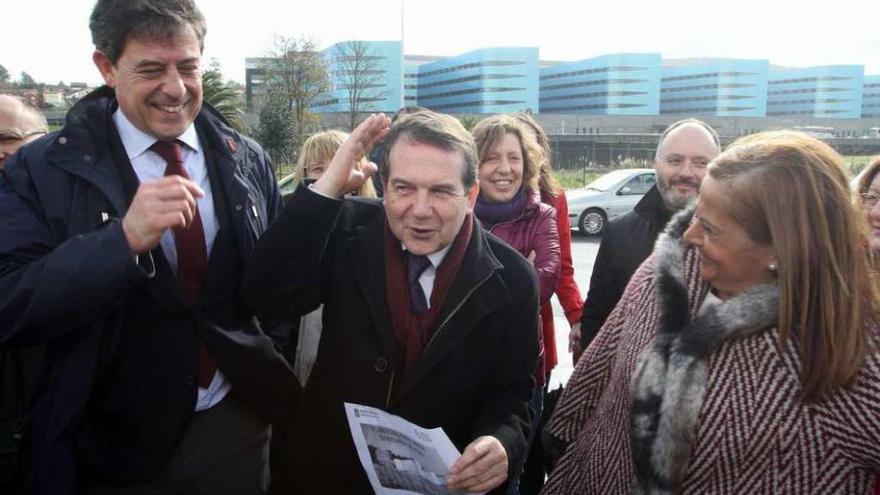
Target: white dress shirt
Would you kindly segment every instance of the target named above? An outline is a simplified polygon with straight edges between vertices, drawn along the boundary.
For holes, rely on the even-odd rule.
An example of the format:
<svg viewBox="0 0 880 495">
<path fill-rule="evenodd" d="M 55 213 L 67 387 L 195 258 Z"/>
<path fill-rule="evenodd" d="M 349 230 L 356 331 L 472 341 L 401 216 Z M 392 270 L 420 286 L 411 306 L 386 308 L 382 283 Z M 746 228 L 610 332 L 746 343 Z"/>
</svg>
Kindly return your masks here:
<svg viewBox="0 0 880 495">
<path fill-rule="evenodd" d="M 433 290 L 433 286 L 436 275 L 436 271 L 451 248 L 451 244 L 436 252 L 426 255 L 431 264 L 423 271 L 418 280 L 423 290 L 426 300 L 428 310 L 431 306 L 431 297 Z M 314 189 L 310 183 L 307 190 L 326 198 L 340 201 L 343 199 L 330 196 Z M 407 251 L 406 246 L 401 242 L 401 246 L 404 251 Z"/>
<path fill-rule="evenodd" d="M 177 139 L 183 143 L 183 164 L 191 181 L 195 182 L 205 193 L 204 197 L 197 199 L 197 206 L 202 222 L 206 243 L 206 252 L 209 257 L 219 229 L 219 223 L 215 212 L 211 187 L 205 161 L 194 125 L 190 124 L 189 128 Z M 154 181 L 163 178 L 167 164 L 164 159 L 149 148 L 159 140 L 140 130 L 131 123 L 119 108 L 113 115 L 113 120 L 125 150 L 140 183 Z M 195 410 L 199 411 L 208 409 L 219 403 L 232 388 L 218 368 L 208 389 L 199 388 Z M 177 273 L 177 255 L 173 231 L 169 229 L 162 234 L 160 242 L 163 253 L 172 271 Z"/>
<path fill-rule="evenodd" d="M 423 271 L 418 280 L 424 292 L 427 304 L 427 308 L 431 309 L 431 296 L 433 291 L 433 287 L 436 276 L 436 270 L 437 270 L 451 248 L 451 244 L 434 253 L 426 255 L 431 264 Z M 406 247 L 401 243 L 402 248 L 406 251 Z"/>
</svg>

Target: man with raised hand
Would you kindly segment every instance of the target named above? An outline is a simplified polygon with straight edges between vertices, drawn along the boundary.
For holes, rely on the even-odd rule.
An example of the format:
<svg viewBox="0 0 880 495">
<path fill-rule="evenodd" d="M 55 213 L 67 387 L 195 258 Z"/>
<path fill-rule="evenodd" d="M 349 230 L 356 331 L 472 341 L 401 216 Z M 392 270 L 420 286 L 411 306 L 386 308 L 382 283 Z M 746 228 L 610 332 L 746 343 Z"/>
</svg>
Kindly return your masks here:
<svg viewBox="0 0 880 495">
<path fill-rule="evenodd" d="M 380 408 L 426 428 L 442 427 L 462 453 L 446 480 L 450 489 L 471 492 L 500 489 L 524 454 L 532 412 L 529 407 L 538 355 L 538 302 L 536 277 L 528 261 L 502 242 L 484 231 L 471 212 L 478 193 L 476 149 L 472 137 L 455 118 L 425 110 L 400 117 L 391 128 L 385 115 L 373 115 L 354 131 L 317 182 L 299 189 L 258 245 L 245 278 L 245 295 L 255 310 L 270 317 L 291 318 L 324 304 L 322 339 L 314 368 L 281 455 L 289 469 L 273 479 L 282 494 L 369 493 L 370 488 L 349 431 L 343 404 L 348 402 Z M 384 136 L 388 144 L 382 171 L 385 199 L 343 198 L 345 192 L 357 187 L 377 170 L 374 164 L 358 170 L 354 165 Z"/>
</svg>

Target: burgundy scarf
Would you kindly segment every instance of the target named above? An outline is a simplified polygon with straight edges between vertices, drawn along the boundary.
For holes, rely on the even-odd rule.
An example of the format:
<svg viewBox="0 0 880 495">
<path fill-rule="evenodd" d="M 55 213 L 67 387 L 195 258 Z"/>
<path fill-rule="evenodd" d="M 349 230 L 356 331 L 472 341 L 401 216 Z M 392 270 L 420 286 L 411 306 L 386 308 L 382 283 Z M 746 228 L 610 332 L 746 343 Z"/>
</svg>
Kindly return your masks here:
<svg viewBox="0 0 880 495">
<path fill-rule="evenodd" d="M 400 242 L 392 233 L 386 221 L 385 230 L 385 247 L 384 251 L 386 288 L 389 315 L 396 338 L 404 353 L 404 373 L 408 374 L 418 360 L 424 347 L 436 331 L 436 320 L 450 285 L 458 273 L 473 231 L 473 218 L 469 213 L 446 255 L 437 270 L 431 295 L 429 310 L 419 316 L 410 310 L 410 295 L 406 265 Z"/>
</svg>

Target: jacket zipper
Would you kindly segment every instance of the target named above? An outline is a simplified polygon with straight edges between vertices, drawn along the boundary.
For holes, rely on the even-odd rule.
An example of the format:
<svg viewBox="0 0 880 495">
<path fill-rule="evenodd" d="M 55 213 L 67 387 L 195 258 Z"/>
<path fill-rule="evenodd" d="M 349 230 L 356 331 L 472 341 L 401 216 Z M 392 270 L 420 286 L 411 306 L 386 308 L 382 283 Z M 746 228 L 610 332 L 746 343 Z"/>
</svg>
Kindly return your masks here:
<svg viewBox="0 0 880 495">
<path fill-rule="evenodd" d="M 473 287 L 469 290 L 445 319 L 434 333 L 434 334 L 422 351 L 423 355 L 426 352 L 444 327 L 477 289 L 478 289 L 495 274 L 495 270 L 492 270 Z M 387 393 L 385 407 L 386 411 L 390 409 L 390 402 L 392 393 L 395 373 L 392 368 L 391 377 Z"/>
<path fill-rule="evenodd" d="M 472 288 L 464 296 L 437 329 L 422 351 L 423 355 L 426 352 L 445 326 L 469 298 L 472 294 L 494 275 L 495 270 L 492 270 Z"/>
<path fill-rule="evenodd" d="M 390 408 L 390 404 L 391 396 L 393 388 L 395 373 L 392 367 L 390 380 L 386 396 L 385 409 L 387 412 Z"/>
</svg>

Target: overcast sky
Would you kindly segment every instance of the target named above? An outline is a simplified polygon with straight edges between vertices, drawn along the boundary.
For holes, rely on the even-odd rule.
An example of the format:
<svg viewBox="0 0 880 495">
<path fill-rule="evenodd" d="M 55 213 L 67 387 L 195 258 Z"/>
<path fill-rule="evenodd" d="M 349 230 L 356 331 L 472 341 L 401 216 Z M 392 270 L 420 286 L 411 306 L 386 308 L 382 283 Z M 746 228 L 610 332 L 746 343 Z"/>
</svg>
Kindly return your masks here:
<svg viewBox="0 0 880 495">
<path fill-rule="evenodd" d="M 720 57 L 769 59 L 772 64 L 795 67 L 835 64 L 864 64 L 866 74 L 880 74 L 880 3 L 873 1 L 739 0 L 731 1 L 693 0 L 671 1 L 581 0 L 573 1 L 551 0 L 403 0 L 404 53 L 424 55 L 453 55 L 484 47 L 507 46 L 537 46 L 542 60 L 577 60 L 605 54 L 631 52 L 659 52 L 664 58 Z M 225 77 L 244 81 L 244 58 L 265 55 L 274 36 L 313 36 L 321 47 L 347 39 L 396 40 L 401 37 L 401 0 L 196 0 L 208 21 L 205 58 L 219 58 Z M 3 0 L 0 60 L 15 80 L 24 70 L 41 82 L 101 81 L 91 62 L 92 47 L 87 20 L 95 0 Z"/>
</svg>

